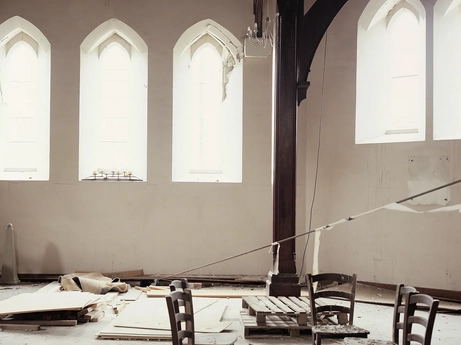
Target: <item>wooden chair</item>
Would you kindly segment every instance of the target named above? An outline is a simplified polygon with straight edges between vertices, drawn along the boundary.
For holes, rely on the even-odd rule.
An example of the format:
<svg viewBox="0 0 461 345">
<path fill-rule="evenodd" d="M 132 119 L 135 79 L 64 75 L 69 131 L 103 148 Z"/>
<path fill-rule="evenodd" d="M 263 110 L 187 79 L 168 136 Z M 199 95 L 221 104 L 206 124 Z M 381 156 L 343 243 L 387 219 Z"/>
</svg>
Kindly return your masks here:
<svg viewBox="0 0 461 345">
<path fill-rule="evenodd" d="M 188 288 L 188 280 L 185 278 L 180 278 L 182 279 L 173 280 L 169 285 L 170 291 L 172 292 L 178 290 L 182 291 L 187 288 Z M 182 300 L 180 298 L 178 301 L 179 306 L 183 306 L 184 305 Z"/>
<path fill-rule="evenodd" d="M 440 301 L 426 294 L 410 293 L 407 296 L 405 303 L 404 321 L 403 344 L 408 345 L 413 342 L 423 345 L 430 345 L 431 343 L 432 334 L 439 303 Z M 416 331 L 412 326 L 417 324 Z M 417 309 L 419 313 L 415 313 Z M 421 333 L 421 327 L 423 331 Z"/>
<path fill-rule="evenodd" d="M 315 275 L 308 274 L 308 283 L 312 322 L 312 341 L 314 345 L 321 345 L 322 338 L 368 337 L 369 331 L 353 325 L 354 310 L 355 302 L 356 274 L 350 275 L 335 273 L 324 273 Z M 314 292 L 314 286 L 317 282 L 317 288 Z M 336 316 L 337 321 L 332 318 Z"/>
<path fill-rule="evenodd" d="M 190 289 L 185 289 L 181 291 L 172 291 L 166 298 L 171 330 L 172 342 L 173 345 L 181 345 L 185 344 L 190 345 L 194 345 L 195 343 L 194 319 L 193 310 L 192 295 Z"/>
<path fill-rule="evenodd" d="M 175 291 L 179 289 L 182 290 L 188 288 L 188 282 L 187 278 L 180 278 L 182 279 L 173 280 L 169 285 L 170 291 Z"/>
<path fill-rule="evenodd" d="M 170 323 L 172 340 L 172 345 L 203 345 L 207 344 L 224 345 L 233 345 L 237 340 L 237 335 L 234 333 L 213 333 L 195 334 L 192 295 L 191 290 L 187 288 L 182 288 L 184 285 L 184 281 L 177 281 L 176 283 L 169 286 L 174 285 L 180 286 L 175 290 L 170 292 L 170 294 L 166 296 L 166 300 Z"/>
<path fill-rule="evenodd" d="M 399 334 L 401 329 L 403 332 L 404 324 L 404 296 L 410 292 L 415 293 L 417 292 L 416 288 L 403 284 L 399 284 L 396 288 L 394 307 L 393 314 L 393 320 L 392 341 L 358 338 L 352 337 L 348 337 L 344 339 L 344 345 L 395 345 L 399 344 Z"/>
</svg>

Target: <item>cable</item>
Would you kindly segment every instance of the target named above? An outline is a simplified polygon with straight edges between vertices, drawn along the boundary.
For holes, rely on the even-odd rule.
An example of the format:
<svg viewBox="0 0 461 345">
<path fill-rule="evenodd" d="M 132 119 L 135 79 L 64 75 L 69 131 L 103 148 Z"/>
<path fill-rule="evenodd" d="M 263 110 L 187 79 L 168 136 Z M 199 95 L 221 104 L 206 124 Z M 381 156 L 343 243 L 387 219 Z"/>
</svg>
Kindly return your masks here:
<svg viewBox="0 0 461 345">
<path fill-rule="evenodd" d="M 206 267 L 226 261 L 232 259 L 264 249 L 273 246 L 274 244 L 278 244 L 295 239 L 302 236 L 309 235 L 317 231 L 330 230 L 336 225 L 343 223 L 352 221 L 362 216 L 370 214 L 385 208 L 393 204 L 399 204 L 404 202 L 424 195 L 438 190 L 444 188 L 460 183 L 461 179 L 459 179 L 441 186 L 437 187 L 415 195 L 385 205 L 362 213 L 357 215 L 351 216 L 346 217 L 334 222 L 303 233 L 279 240 L 277 242 L 266 245 L 238 254 L 213 262 L 199 266 L 173 274 L 169 275 L 159 278 L 159 280 L 166 280 L 180 275 L 185 273 Z"/>
<path fill-rule="evenodd" d="M 327 43 L 328 36 L 327 35 L 328 31 L 326 31 L 325 34 L 324 57 L 323 62 L 322 86 L 321 91 L 321 104 L 319 122 L 318 137 L 317 150 L 316 165 L 314 181 L 313 194 L 310 209 L 309 216 L 309 220 L 308 231 L 310 231 L 312 227 L 312 219 L 314 203 L 315 203 L 317 185 L 319 165 L 320 153 L 321 139 L 322 123 L 324 103 L 325 74 L 326 70 Z M 303 274 L 305 258 L 310 238 L 310 234 L 308 234 L 303 252 L 301 268 L 299 274 L 299 282 L 300 284 Z"/>
</svg>

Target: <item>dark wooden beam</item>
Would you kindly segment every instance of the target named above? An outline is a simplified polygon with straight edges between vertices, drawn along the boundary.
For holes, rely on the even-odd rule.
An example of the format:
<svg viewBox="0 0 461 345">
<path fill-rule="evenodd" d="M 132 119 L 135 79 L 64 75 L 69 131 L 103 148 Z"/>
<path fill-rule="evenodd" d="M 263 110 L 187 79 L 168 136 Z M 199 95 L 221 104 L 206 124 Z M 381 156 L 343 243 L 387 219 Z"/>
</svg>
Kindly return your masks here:
<svg viewBox="0 0 461 345">
<path fill-rule="evenodd" d="M 303 17 L 298 26 L 299 30 L 298 35 L 297 49 L 298 61 L 298 106 L 306 97 L 309 84 L 307 80 L 308 76 L 314 56 L 321 41 L 330 24 L 348 0 L 317 0 Z"/>
<path fill-rule="evenodd" d="M 309 83 L 307 79 L 311 64 L 316 51 L 328 27 L 347 0 L 317 0 L 305 15 L 304 10 L 304 0 L 277 0 L 276 30 L 274 56 L 274 89 L 273 166 L 273 242 L 296 236 L 296 172 L 297 140 L 297 110 L 300 103 L 306 96 Z M 274 250 L 273 267 L 266 284 L 268 296 L 299 296 L 300 292 L 299 278 L 296 271 L 295 239 L 282 243 L 278 256 Z"/>
<path fill-rule="evenodd" d="M 253 12 L 255 16 L 255 24 L 257 24 L 257 37 L 261 38 L 262 37 L 263 27 L 262 28 L 263 22 L 263 0 L 253 0 Z"/>
<path fill-rule="evenodd" d="M 274 139 L 273 154 L 273 242 L 293 236 L 296 232 L 296 147 L 297 125 L 297 35 L 299 15 L 303 7 L 303 0 L 278 0 L 278 6 L 277 10 L 274 58 L 274 84 L 276 88 L 274 94 L 274 120 L 273 135 Z M 272 296 L 299 296 L 300 290 L 296 273 L 295 256 L 295 239 L 282 243 L 278 257 L 278 273 L 275 266 L 276 253 L 274 251 L 274 264 L 267 283 L 268 294 Z"/>
</svg>

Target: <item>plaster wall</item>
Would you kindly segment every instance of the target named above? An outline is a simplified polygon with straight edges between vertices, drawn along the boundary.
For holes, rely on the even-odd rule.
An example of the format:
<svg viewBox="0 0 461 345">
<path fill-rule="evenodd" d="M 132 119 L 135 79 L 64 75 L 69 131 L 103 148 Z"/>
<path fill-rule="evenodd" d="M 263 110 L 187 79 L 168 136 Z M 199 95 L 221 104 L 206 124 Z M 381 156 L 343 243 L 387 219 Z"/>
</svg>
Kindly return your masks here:
<svg viewBox="0 0 461 345">
<path fill-rule="evenodd" d="M 318 49 L 309 78 L 311 84 L 308 97 L 301 105 L 299 112 L 301 136 L 305 136 L 306 169 L 304 182 L 306 186 L 306 225 L 310 220 L 309 214 L 311 201 L 315 191 L 312 224 L 312 229 L 398 201 L 458 179 L 461 175 L 459 159 L 461 144 L 460 140 L 444 141 L 434 141 L 432 134 L 432 79 L 432 39 L 433 7 L 436 1 L 422 0 L 427 16 L 427 41 L 426 140 L 421 142 L 359 145 L 354 144 L 355 116 L 355 90 L 357 22 L 368 1 L 354 0 L 346 4 L 333 22 Z M 383 209 L 337 226 L 329 231 L 322 231 L 318 259 L 319 271 L 357 272 L 359 280 L 393 284 L 404 283 L 418 286 L 460 291 L 461 287 L 460 252 L 461 243 L 460 212 L 428 213 L 416 213 L 392 211 Z M 418 211 L 426 211 L 441 207 L 445 204 L 454 205 L 460 203 L 460 186 L 457 184 L 441 192 L 445 198 L 430 198 L 420 202 L 416 199 L 411 203 L 402 203 Z M 448 157 L 448 163 L 440 166 L 423 166 L 415 170 L 410 157 L 417 157 L 429 161 L 439 157 Z M 311 236 L 308 247 L 308 268 L 315 261 L 312 255 L 315 238 Z M 317 183 L 314 187 L 319 130 L 320 123 L 320 151 Z M 304 249 L 304 243 L 298 242 L 298 253 Z M 436 176 L 440 174 L 445 176 L 442 182 Z M 432 169 L 428 174 L 427 167 Z"/>
<path fill-rule="evenodd" d="M 146 274 L 173 274 L 254 249 L 272 243 L 271 160 L 271 59 L 244 60 L 243 183 L 171 183 L 173 47 L 184 31 L 197 22 L 210 18 L 229 30 L 243 42 L 247 27 L 254 22 L 251 0 L 225 1 L 151 1 L 143 0 L 123 1 L 111 0 L 35 1 L 0 1 L 0 23 L 17 14 L 31 22 L 42 31 L 51 43 L 51 155 L 50 180 L 46 182 L 0 182 L 0 226 L 5 229 L 9 222 L 14 226 L 19 273 L 64 273 L 78 270 L 108 272 L 143 268 Z M 133 28 L 143 39 L 149 47 L 148 126 L 148 182 L 125 183 L 78 181 L 79 88 L 80 44 L 93 29 L 111 18 L 117 18 Z M 196 271 L 190 274 L 267 274 L 271 267 L 269 249 Z M 3 248 L 4 235 L 0 235 L 0 248 Z"/>
<path fill-rule="evenodd" d="M 214 0 L 175 1 L 121 0 L 1 0 L 0 5 L 0 22 L 18 14 L 39 28 L 51 43 L 51 153 L 50 182 L 0 182 L 0 224 L 14 223 L 19 273 L 66 273 L 78 270 L 106 272 L 139 269 L 151 274 L 173 274 L 272 243 L 271 163 L 271 59 L 244 59 L 243 110 L 243 184 L 171 183 L 172 97 L 172 55 L 175 42 L 187 28 L 201 20 L 209 18 L 224 26 L 243 42 L 247 27 L 254 21 L 251 0 L 218 1 Z M 425 142 L 363 145 L 354 144 L 355 116 L 355 76 L 357 22 L 367 0 L 350 0 L 336 17 L 319 48 L 311 69 L 308 95 L 299 108 L 297 208 L 297 234 L 321 226 L 408 197 L 409 156 L 449 156 L 449 176 L 454 180 L 461 175 L 461 166 L 457 161 L 461 148 L 459 141 L 432 141 L 432 59 L 428 53 L 427 133 Z M 79 46 L 84 39 L 96 26 L 111 18 L 117 18 L 136 30 L 149 47 L 148 126 L 148 182 L 131 183 L 78 182 L 79 66 Z M 321 233 L 318 261 L 320 271 L 357 272 L 359 280 L 386 283 L 404 283 L 433 288 L 461 290 L 459 213 L 418 214 L 381 210 Z M 191 272 L 208 275 L 265 275 L 270 270 L 272 256 L 267 249 Z M 301 275 L 312 270 L 314 236 L 297 239 L 297 264 Z M 449 204 L 459 203 L 461 198 L 459 186 L 452 186 Z M 429 28 L 434 0 L 424 0 Z M 428 181 L 421 184 L 421 191 L 435 187 Z M 317 167 L 317 148 L 320 133 L 320 154 Z M 423 210 L 441 205 L 417 206 Z M 3 236 L 0 236 L 0 261 L 3 245 Z M 314 196 L 312 219 L 309 210 Z M 306 0 L 306 10 L 314 1 Z M 433 46 L 428 38 L 428 52 Z M 314 181 L 318 166 L 318 180 Z"/>
</svg>

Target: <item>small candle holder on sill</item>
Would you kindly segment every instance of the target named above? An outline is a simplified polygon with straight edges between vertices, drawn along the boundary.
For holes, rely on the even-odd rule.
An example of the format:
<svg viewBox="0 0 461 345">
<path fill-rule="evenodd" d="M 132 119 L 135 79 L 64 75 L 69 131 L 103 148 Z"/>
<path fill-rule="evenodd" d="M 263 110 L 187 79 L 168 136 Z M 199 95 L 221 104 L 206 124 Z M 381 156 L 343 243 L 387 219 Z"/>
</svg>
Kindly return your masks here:
<svg viewBox="0 0 461 345">
<path fill-rule="evenodd" d="M 143 181 L 143 180 L 134 175 L 133 175 L 131 171 L 121 171 L 115 170 L 109 171 L 97 170 L 99 171 L 94 170 L 92 175 L 87 177 L 81 180 L 89 181 L 93 181 L 97 180 L 102 181 Z"/>
</svg>

